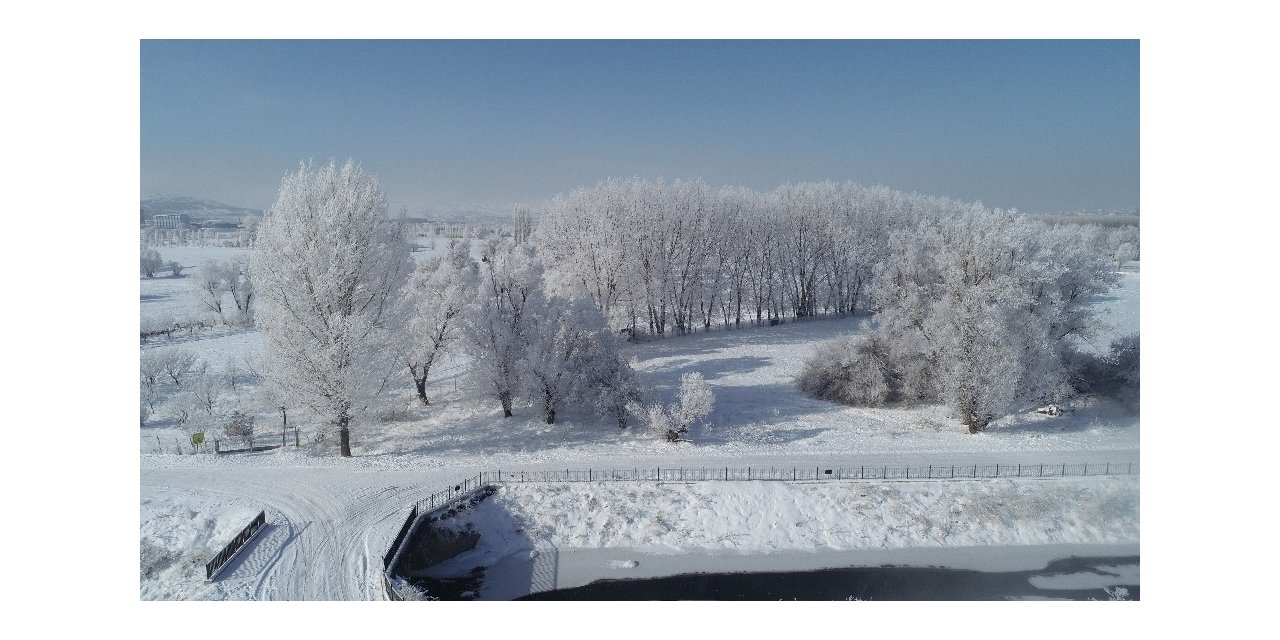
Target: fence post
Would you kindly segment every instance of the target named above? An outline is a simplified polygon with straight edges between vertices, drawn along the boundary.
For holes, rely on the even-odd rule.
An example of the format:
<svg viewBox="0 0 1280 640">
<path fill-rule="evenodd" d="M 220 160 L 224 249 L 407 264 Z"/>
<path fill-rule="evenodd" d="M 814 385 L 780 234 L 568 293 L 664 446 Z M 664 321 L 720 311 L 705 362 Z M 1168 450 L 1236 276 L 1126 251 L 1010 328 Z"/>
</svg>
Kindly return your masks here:
<svg viewBox="0 0 1280 640">
<path fill-rule="evenodd" d="M 1128 474 L 1131 475 L 1132 473 L 1132 463 L 1128 463 Z"/>
<path fill-rule="evenodd" d="M 928 472 L 928 479 L 931 479 L 932 477 L 932 465 L 929 465 Z"/>
<path fill-rule="evenodd" d="M 1021 464 L 1019 463 L 1017 468 L 1018 476 L 1019 477 L 1021 477 Z"/>
<path fill-rule="evenodd" d="M 1108 461 L 1106 464 L 1106 469 L 1105 473 L 1106 475 L 1110 475 L 1110 464 Z"/>
<path fill-rule="evenodd" d="M 793 466 L 793 483 L 796 479 L 796 467 Z"/>
<path fill-rule="evenodd" d="M 751 480 L 751 468 L 752 467 L 748 466 L 748 480 Z"/>
</svg>

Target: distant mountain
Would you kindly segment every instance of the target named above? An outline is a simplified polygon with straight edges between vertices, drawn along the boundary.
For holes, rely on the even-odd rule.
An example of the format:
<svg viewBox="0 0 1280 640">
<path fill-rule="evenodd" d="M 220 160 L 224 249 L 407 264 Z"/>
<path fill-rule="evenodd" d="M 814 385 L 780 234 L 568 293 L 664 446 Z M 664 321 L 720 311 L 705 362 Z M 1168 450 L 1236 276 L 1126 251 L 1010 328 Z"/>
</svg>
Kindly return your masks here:
<svg viewBox="0 0 1280 640">
<path fill-rule="evenodd" d="M 193 222 L 214 219 L 238 221 L 246 217 L 261 216 L 264 211 L 234 206 L 208 199 L 169 195 L 145 196 L 140 201 L 140 215 L 143 222 L 150 220 L 155 214 L 184 214 L 190 217 Z"/>
</svg>

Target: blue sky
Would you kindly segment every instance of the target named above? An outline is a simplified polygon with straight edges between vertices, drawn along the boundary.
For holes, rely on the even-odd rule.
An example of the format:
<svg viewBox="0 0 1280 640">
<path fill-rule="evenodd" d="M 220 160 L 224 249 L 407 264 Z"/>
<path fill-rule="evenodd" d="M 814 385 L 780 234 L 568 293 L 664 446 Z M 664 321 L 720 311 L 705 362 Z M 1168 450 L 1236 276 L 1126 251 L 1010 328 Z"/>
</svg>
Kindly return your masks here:
<svg viewBox="0 0 1280 640">
<path fill-rule="evenodd" d="M 416 212 L 474 206 L 505 213 L 514 202 L 536 205 L 555 194 L 611 177 L 701 178 L 712 185 L 740 185 L 762 190 L 791 182 L 831 178 L 1036 211 L 1139 208 L 1139 49 L 1137 41 L 142 41 L 141 46 L 141 194 L 187 194 L 260 209 L 271 205 L 281 176 L 303 159 L 354 158 L 379 177 L 394 207 Z"/>
</svg>

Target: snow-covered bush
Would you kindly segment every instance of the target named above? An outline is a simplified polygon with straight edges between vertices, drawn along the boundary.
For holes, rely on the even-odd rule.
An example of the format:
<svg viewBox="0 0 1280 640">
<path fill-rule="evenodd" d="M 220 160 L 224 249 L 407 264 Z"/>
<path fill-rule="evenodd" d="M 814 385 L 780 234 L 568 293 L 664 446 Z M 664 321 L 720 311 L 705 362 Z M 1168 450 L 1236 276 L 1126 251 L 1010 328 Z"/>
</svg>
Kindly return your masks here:
<svg viewBox="0 0 1280 640">
<path fill-rule="evenodd" d="M 648 408 L 649 427 L 653 432 L 671 442 L 679 441 L 683 435 L 688 433 L 691 426 L 711 413 L 714 407 L 714 395 L 701 374 L 697 372 L 682 374 L 680 392 L 676 403 L 664 407 L 656 403 Z"/>
<path fill-rule="evenodd" d="M 251 438 L 254 432 L 254 425 L 255 421 L 254 416 L 246 414 L 238 410 L 234 410 L 230 415 L 224 427 L 224 432 L 228 437 Z"/>
<path fill-rule="evenodd" d="M 179 277 L 181 273 L 184 268 L 181 264 L 176 261 L 169 261 L 166 266 L 170 271 L 172 277 Z"/>
<path fill-rule="evenodd" d="M 889 371 L 885 361 L 885 356 L 876 340 L 843 338 L 827 342 L 819 346 L 805 362 L 802 370 L 797 379 L 797 386 L 803 392 L 814 397 L 857 406 L 881 406 L 890 396 Z"/>
</svg>

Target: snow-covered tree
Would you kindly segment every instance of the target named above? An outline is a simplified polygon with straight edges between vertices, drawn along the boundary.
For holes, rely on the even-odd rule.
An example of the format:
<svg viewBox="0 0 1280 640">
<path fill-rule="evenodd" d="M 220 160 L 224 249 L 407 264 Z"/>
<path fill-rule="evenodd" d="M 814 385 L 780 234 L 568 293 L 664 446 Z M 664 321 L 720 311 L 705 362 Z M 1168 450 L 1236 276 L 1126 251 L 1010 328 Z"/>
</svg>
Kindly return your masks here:
<svg viewBox="0 0 1280 640">
<path fill-rule="evenodd" d="M 463 318 L 464 348 L 471 360 L 470 374 L 484 392 L 492 395 L 502 406 L 504 417 L 511 417 L 514 400 L 522 388 L 522 370 L 530 336 L 531 311 L 542 307 L 542 264 L 528 242 L 517 247 L 495 239 L 484 248 L 475 299 L 469 304 Z"/>
<path fill-rule="evenodd" d="M 975 205 L 968 211 L 922 220 L 915 229 L 893 232 L 888 257 L 876 279 L 878 329 L 873 333 L 889 373 L 890 400 L 943 402 L 955 410 L 970 432 L 978 432 L 994 419 L 1024 404 L 1053 400 L 1069 391 L 1065 349 L 1067 337 L 1087 334 L 1092 320 L 1089 298 L 1114 280 L 1096 246 L 1091 250 L 1065 227 L 1053 230 L 1011 212 L 987 210 Z"/>
<path fill-rule="evenodd" d="M 613 415 L 625 428 L 627 403 L 637 399 L 633 372 L 618 351 L 616 339 L 611 333 L 602 314 L 584 290 L 577 295 L 551 297 L 531 315 L 530 338 L 523 373 L 530 395 L 543 411 L 545 422 L 554 424 L 557 410 L 566 401 L 594 405 L 598 412 Z"/>
<path fill-rule="evenodd" d="M 247 262 L 241 259 L 226 262 L 208 261 L 201 264 L 197 272 L 196 291 L 198 303 L 202 309 L 214 314 L 224 323 L 234 322 L 241 325 L 249 326 L 253 324 L 253 302 L 255 293 Z M 234 317 L 228 318 L 229 307 L 227 303 L 228 295 L 235 308 Z"/>
<path fill-rule="evenodd" d="M 219 320 L 225 323 L 226 319 L 224 311 L 224 299 L 227 289 L 224 266 L 216 261 L 205 261 L 197 268 L 195 281 L 196 289 L 196 296 L 199 306 L 204 310 L 216 315 Z"/>
<path fill-rule="evenodd" d="M 461 316 L 467 305 L 475 299 L 479 271 L 475 263 L 470 259 L 468 245 L 460 244 L 451 248 L 445 256 L 418 264 L 406 287 L 406 300 L 409 307 L 407 346 L 404 356 L 419 398 L 424 405 L 430 404 L 426 391 L 427 381 L 433 366 L 454 342 L 460 332 Z"/>
<path fill-rule="evenodd" d="M 176 261 L 169 261 L 165 267 L 171 271 L 171 277 L 179 277 L 184 267 Z"/>
<path fill-rule="evenodd" d="M 414 265 L 399 222 L 387 219 L 387 199 L 376 180 L 351 160 L 340 166 L 332 161 L 322 167 L 304 162 L 297 172 L 284 176 L 276 202 L 263 217 L 249 271 L 259 296 L 258 324 L 266 337 L 266 376 L 289 395 L 338 426 L 341 456 L 350 456 L 350 426 L 385 386 L 387 379 L 398 367 L 399 345 L 404 324 L 398 299 Z"/>
<path fill-rule="evenodd" d="M 237 311 L 237 320 L 240 325 L 251 327 L 254 323 L 254 307 L 255 289 L 253 280 L 250 275 L 249 263 L 242 259 L 235 259 L 223 266 L 223 276 L 226 290 L 230 295 Z"/>
<path fill-rule="evenodd" d="M 529 240 L 532 233 L 532 219 L 528 208 L 520 206 L 514 210 L 512 221 L 513 227 L 513 243 L 518 245 Z"/>
<path fill-rule="evenodd" d="M 162 269 L 164 262 L 159 252 L 149 247 L 143 246 L 140 251 L 140 274 L 148 278 L 154 277 L 156 273 Z"/>
<path fill-rule="evenodd" d="M 193 352 L 183 349 L 166 349 L 156 353 L 148 366 L 153 366 L 161 372 L 177 387 L 181 387 L 184 379 L 188 374 L 196 369 L 200 359 Z"/>
<path fill-rule="evenodd" d="M 1125 262 L 1135 260 L 1139 257 L 1135 245 L 1129 242 L 1122 242 L 1116 250 L 1113 256 L 1117 269 L 1121 268 Z"/>
<path fill-rule="evenodd" d="M 664 406 L 656 403 L 649 408 L 648 415 L 650 429 L 669 441 L 676 441 L 686 434 L 691 426 L 711 413 L 714 407 L 714 395 L 699 372 L 682 374 L 679 396 L 675 404 Z"/>
</svg>

